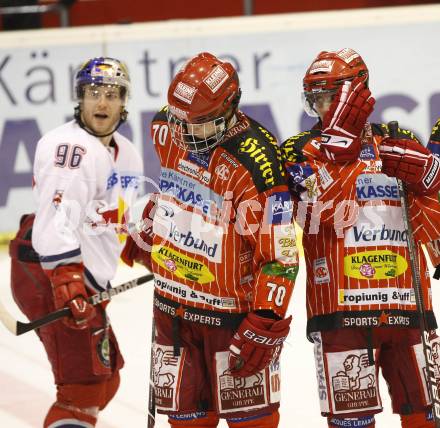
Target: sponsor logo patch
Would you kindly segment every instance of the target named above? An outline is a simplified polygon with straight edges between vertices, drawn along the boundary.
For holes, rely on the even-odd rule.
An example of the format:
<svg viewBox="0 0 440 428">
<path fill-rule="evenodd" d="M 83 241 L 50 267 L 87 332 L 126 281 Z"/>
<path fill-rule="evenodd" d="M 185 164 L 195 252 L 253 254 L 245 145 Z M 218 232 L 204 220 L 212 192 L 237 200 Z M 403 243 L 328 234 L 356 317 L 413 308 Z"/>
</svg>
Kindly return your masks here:
<svg viewBox="0 0 440 428">
<path fill-rule="evenodd" d="M 204 304 L 211 306 L 214 308 L 225 309 L 236 309 L 236 300 L 232 297 L 227 297 L 217 296 L 196 290 L 186 285 L 163 277 L 155 273 L 155 277 L 154 281 L 156 289 L 169 294 L 177 298 L 182 298 L 189 302 Z"/>
<path fill-rule="evenodd" d="M 353 235 L 356 242 L 362 242 L 365 246 L 372 245 L 370 246 L 384 245 L 383 242 L 390 242 L 391 245 L 403 245 L 398 243 L 406 243 L 407 239 L 407 231 L 405 230 L 394 229 L 390 227 L 387 227 L 383 224 L 380 228 L 370 229 L 363 226 L 360 227 L 356 226 L 353 227 Z"/>
<path fill-rule="evenodd" d="M 101 78 L 115 77 L 116 71 L 111 65 L 107 64 L 94 64 L 90 73 L 92 77 L 103 77 Z"/>
<path fill-rule="evenodd" d="M 197 91 L 195 87 L 190 86 L 182 82 L 179 82 L 176 87 L 173 94 L 175 97 L 187 103 L 187 104 L 191 104 L 193 99 L 196 92 Z"/>
<path fill-rule="evenodd" d="M 359 428 L 373 426 L 375 420 L 374 416 L 367 416 L 363 417 L 349 418 L 340 417 L 342 418 L 332 417 L 329 419 L 331 426 L 337 428 L 341 427 L 342 428 Z"/>
<path fill-rule="evenodd" d="M 264 407 L 269 405 L 270 399 L 268 392 L 269 389 L 266 383 L 267 369 L 256 373 L 248 377 L 236 377 L 231 375 L 228 366 L 228 358 L 229 352 L 217 352 L 215 356 L 215 367 L 217 375 L 217 400 L 220 413 L 228 413 L 242 411 L 248 411 Z M 276 371 L 272 370 L 271 377 L 275 375 Z"/>
<path fill-rule="evenodd" d="M 425 339 L 428 344 L 427 348 L 428 362 L 429 366 L 427 367 L 426 360 L 422 343 L 413 345 L 412 350 L 412 354 L 416 356 L 416 361 L 419 374 L 419 379 L 425 380 L 422 384 L 426 402 L 429 402 L 431 393 L 427 389 L 428 387 L 427 380 L 431 378 L 436 385 L 435 398 L 436 402 L 438 399 L 438 390 L 440 382 L 439 380 L 440 372 L 440 345 L 439 338 L 435 332 L 436 331 L 429 332 L 425 331 L 424 333 Z M 428 420 L 433 420 L 432 409 L 430 413 L 426 413 Z"/>
<path fill-rule="evenodd" d="M 295 281 L 299 268 L 298 266 L 286 266 L 276 262 L 272 262 L 274 263 L 269 263 L 263 266 L 262 272 L 267 275 L 272 276 L 278 276 L 283 277 L 292 281 Z"/>
<path fill-rule="evenodd" d="M 390 326 L 401 326 L 410 327 L 410 319 L 408 316 L 396 315 L 392 315 L 383 310 L 380 315 L 376 316 L 375 315 L 367 316 L 358 315 L 354 316 L 346 317 L 342 318 L 342 327 L 367 327 Z"/>
<path fill-rule="evenodd" d="M 320 184 L 322 188 L 322 189 L 326 190 L 334 181 L 330 174 L 324 165 L 322 167 L 318 169 L 318 173 L 320 180 Z"/>
<path fill-rule="evenodd" d="M 195 153 L 189 152 L 187 157 L 189 161 L 193 162 L 202 167 L 208 170 L 210 158 L 210 153 Z"/>
<path fill-rule="evenodd" d="M 268 199 L 268 206 L 269 210 L 268 217 L 268 224 L 282 224 L 291 223 L 293 210 L 293 205 L 290 194 L 289 192 L 274 192 Z"/>
<path fill-rule="evenodd" d="M 313 332 L 309 335 L 313 341 L 314 345 L 314 351 L 318 392 L 320 403 L 321 412 L 329 413 L 328 388 L 327 380 L 324 362 L 324 356 L 321 333 L 317 332 Z"/>
<path fill-rule="evenodd" d="M 372 173 L 377 173 L 381 172 L 382 168 L 382 160 L 365 160 L 366 165 L 364 169 L 365 172 Z"/>
<path fill-rule="evenodd" d="M 177 117 L 178 119 L 183 120 L 188 120 L 188 117 L 187 112 L 179 108 L 172 105 L 169 105 L 168 108 L 171 114 Z"/>
<path fill-rule="evenodd" d="M 153 379 L 155 395 L 155 401 L 157 408 L 170 411 L 178 410 L 176 396 L 179 393 L 178 388 L 181 378 L 182 367 L 186 354 L 186 350 L 182 348 L 179 356 L 175 356 L 173 346 L 167 346 L 154 343 L 153 346 L 153 359 L 151 363 L 153 366 Z"/>
<path fill-rule="evenodd" d="M 239 166 L 239 164 L 230 156 L 226 152 L 222 152 L 220 156 L 222 158 L 223 158 L 230 164 L 235 168 L 238 168 Z"/>
<path fill-rule="evenodd" d="M 159 200 L 157 204 L 157 215 L 153 224 L 153 232 L 157 235 L 183 250 L 206 257 L 209 260 L 218 263 L 222 261 L 222 252 L 223 228 L 206 222 L 202 216 L 193 212 L 191 213 L 184 210 L 171 202 L 167 201 Z"/>
<path fill-rule="evenodd" d="M 362 201 L 369 200 L 400 200 L 396 178 L 386 176 L 385 174 L 362 174 L 357 177 L 356 188 L 357 199 Z"/>
<path fill-rule="evenodd" d="M 291 189 L 294 193 L 300 197 L 306 188 L 306 182 L 311 176 L 312 180 L 315 176 L 311 167 L 309 164 L 302 165 L 296 164 L 291 165 L 287 166 L 287 170 L 289 179 L 289 185 Z M 310 180 L 308 182 L 310 187 Z M 316 178 L 314 181 L 316 182 Z"/>
<path fill-rule="evenodd" d="M 178 170 L 187 174 L 197 179 L 205 184 L 209 184 L 211 178 L 211 174 L 207 171 L 197 165 L 187 161 L 184 159 L 180 159 L 177 168 Z"/>
<path fill-rule="evenodd" d="M 172 420 L 185 420 L 185 421 L 198 419 L 203 418 L 207 416 L 207 412 L 191 412 L 191 413 L 172 415 L 168 415 L 168 418 Z"/>
<path fill-rule="evenodd" d="M 413 289 L 402 289 L 394 287 L 389 288 L 365 289 L 340 289 L 338 293 L 339 299 L 339 305 L 352 305 L 356 306 L 367 305 L 393 304 L 406 305 L 415 305 L 415 295 Z"/>
<path fill-rule="evenodd" d="M 212 93 L 215 93 L 222 85 L 228 78 L 228 74 L 219 64 L 218 66 L 214 68 L 210 74 L 204 79 L 204 83 L 208 86 Z"/>
<path fill-rule="evenodd" d="M 313 175 L 313 171 L 312 167 L 308 164 L 302 165 L 298 164 L 294 164 L 287 167 L 287 170 L 291 178 L 291 179 L 294 183 L 301 184 L 307 178 L 312 175 Z"/>
<path fill-rule="evenodd" d="M 97 344 L 96 350 L 98 355 L 99 360 L 103 365 L 104 367 L 109 368 L 110 366 L 110 344 L 108 336 L 106 334 L 102 334 L 102 335 Z M 96 334 L 99 332 L 95 333 Z"/>
<path fill-rule="evenodd" d="M 139 180 L 138 176 L 134 175 L 121 175 L 120 178 L 121 185 L 122 189 L 132 188 L 137 189 L 139 184 Z"/>
<path fill-rule="evenodd" d="M 326 257 L 322 257 L 324 258 L 319 258 L 314 260 L 313 263 L 314 279 L 314 283 L 317 285 L 326 283 L 330 282 L 330 276 L 328 267 Z"/>
<path fill-rule="evenodd" d="M 215 278 L 206 265 L 192 258 L 178 252 L 167 246 L 153 245 L 151 254 L 154 261 L 160 266 L 174 275 L 180 278 L 196 282 L 202 284 L 212 282 Z"/>
<path fill-rule="evenodd" d="M 379 206 L 365 206 L 360 208 L 359 215 L 355 224 L 346 231 L 344 240 L 346 247 L 375 246 L 397 246 L 402 247 L 407 246 L 407 232 L 403 224 L 402 210 L 401 207 L 377 205 Z M 371 195 L 368 190 L 363 189 L 362 194 Z M 393 191 L 391 187 L 389 191 L 392 199 Z M 372 186 L 377 191 L 377 187 Z"/>
<path fill-rule="evenodd" d="M 331 72 L 334 62 L 334 60 L 321 60 L 313 63 L 310 69 L 310 74 L 320 73 Z"/>
<path fill-rule="evenodd" d="M 114 187 L 118 182 L 118 173 L 114 171 L 110 174 L 110 175 L 107 180 L 107 190 L 108 190 Z"/>
<path fill-rule="evenodd" d="M 341 58 L 343 60 L 348 64 L 350 64 L 354 59 L 359 58 L 359 54 L 352 49 L 350 48 L 345 48 L 343 49 L 342 49 L 337 52 L 337 56 Z"/>
<path fill-rule="evenodd" d="M 266 147 L 262 146 L 257 139 L 253 138 L 248 138 L 244 141 L 239 142 L 240 147 L 238 151 L 241 153 L 245 153 L 254 161 L 258 168 L 263 178 L 266 185 L 273 185 L 275 181 L 274 180 L 274 174 L 272 166 L 273 162 L 269 161 L 269 159 L 265 153 Z"/>
<path fill-rule="evenodd" d="M 331 378 L 331 388 L 332 392 L 331 397 L 335 414 L 356 411 L 372 410 L 380 407 L 378 396 L 377 384 L 375 374 L 375 365 L 369 365 L 367 350 L 352 350 L 344 352 L 332 352 L 327 354 L 327 363 L 329 367 L 329 374 Z"/>
<path fill-rule="evenodd" d="M 253 269 L 252 264 L 253 256 L 253 252 L 245 250 L 239 254 L 240 272 L 240 284 L 243 284 L 252 280 L 253 278 Z M 251 292 L 250 295 L 245 299 L 248 301 L 254 300 Z"/>
<path fill-rule="evenodd" d="M 228 167 L 224 164 L 219 164 L 215 169 L 215 173 L 221 180 L 225 181 L 229 179 L 230 175 L 230 171 Z"/>
<path fill-rule="evenodd" d="M 402 256 L 389 250 L 378 250 L 374 251 L 367 251 L 351 254 L 344 257 L 344 274 L 350 278 L 361 279 L 373 279 L 377 280 L 386 279 L 393 279 L 406 272 L 408 268 L 407 260 Z"/>
<path fill-rule="evenodd" d="M 363 145 L 361 149 L 360 154 L 359 156 L 361 160 L 371 160 L 376 158 L 376 157 L 373 145 L 371 144 L 366 144 L 368 145 Z"/>
<path fill-rule="evenodd" d="M 312 175 L 305 179 L 303 183 L 300 183 L 305 187 L 306 191 L 302 192 L 300 196 L 302 201 L 306 200 L 310 202 L 313 202 L 317 200 L 317 198 L 321 193 L 318 188 L 316 176 L 314 173 L 313 175 Z"/>
<path fill-rule="evenodd" d="M 222 327 L 222 320 L 220 317 L 212 316 L 207 314 L 203 314 L 197 313 L 187 308 L 180 306 L 177 308 L 159 300 L 156 296 L 154 302 L 155 307 L 161 311 L 166 313 L 174 317 L 178 316 L 182 319 L 206 325 Z"/>
<path fill-rule="evenodd" d="M 298 250 L 296 246 L 296 237 L 294 225 L 290 222 L 289 224 L 275 225 L 273 229 L 275 250 L 275 256 L 276 260 L 282 264 L 287 265 L 298 263 Z"/>
<path fill-rule="evenodd" d="M 172 196 L 179 201 L 185 204 L 198 208 L 206 215 L 214 219 L 223 205 L 223 197 L 214 192 L 207 187 L 200 184 L 200 182 L 185 175 L 167 168 L 162 168 L 159 186 L 161 192 Z"/>
</svg>

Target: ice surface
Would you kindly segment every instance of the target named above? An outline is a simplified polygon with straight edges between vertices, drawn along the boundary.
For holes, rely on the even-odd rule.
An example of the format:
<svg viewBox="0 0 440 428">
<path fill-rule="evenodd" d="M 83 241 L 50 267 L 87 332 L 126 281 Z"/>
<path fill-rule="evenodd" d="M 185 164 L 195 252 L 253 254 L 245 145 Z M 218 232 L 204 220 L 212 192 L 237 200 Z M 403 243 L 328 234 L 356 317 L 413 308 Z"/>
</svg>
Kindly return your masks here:
<svg viewBox="0 0 440 428">
<path fill-rule="evenodd" d="M 124 356 L 126 364 L 121 373 L 121 385 L 116 397 L 100 415 L 97 428 L 135 428 L 146 427 L 150 348 L 150 331 L 152 316 L 152 282 L 117 296 L 109 306 L 110 317 Z M 15 338 L 0 324 L 0 426 L 10 428 L 40 428 L 45 415 L 54 398 L 55 394 L 51 371 L 42 346 L 33 332 Z M 312 343 L 308 342 L 305 336 L 306 315 L 305 310 L 305 272 L 302 264 L 297 280 L 297 284 L 289 311 L 293 314 L 293 329 L 286 343 L 282 356 L 282 391 L 280 428 L 311 428 L 326 427 L 325 419 L 320 416 L 316 385 Z M 25 320 L 12 299 L 9 287 L 9 260 L 5 251 L 0 256 L 0 297 L 7 307 L 18 319 Z M 384 381 L 382 377 L 380 382 L 384 412 L 376 416 L 377 427 L 395 428 L 400 427 L 398 416 L 391 414 L 390 402 Z M 140 267 L 133 269 L 121 265 L 113 284 L 117 284 L 141 275 L 146 272 Z M 168 427 L 165 416 L 157 416 L 157 428 Z M 437 281 L 433 282 L 434 297 L 440 293 L 436 291 Z M 440 305 L 436 303 L 437 313 L 440 314 Z M 222 421 L 219 426 L 227 427 Z"/>
</svg>

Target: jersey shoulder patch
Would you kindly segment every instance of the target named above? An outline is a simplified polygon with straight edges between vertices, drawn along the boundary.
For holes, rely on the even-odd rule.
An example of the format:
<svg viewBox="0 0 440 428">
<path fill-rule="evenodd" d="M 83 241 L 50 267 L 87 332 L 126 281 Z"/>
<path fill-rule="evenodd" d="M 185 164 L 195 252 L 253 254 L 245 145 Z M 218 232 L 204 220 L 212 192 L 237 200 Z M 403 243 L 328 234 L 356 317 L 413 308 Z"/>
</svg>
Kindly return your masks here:
<svg viewBox="0 0 440 428">
<path fill-rule="evenodd" d="M 259 193 L 261 193 L 275 186 L 285 184 L 285 172 L 282 163 L 282 158 L 281 151 L 273 134 L 253 119 L 246 117 L 249 120 L 250 126 L 242 132 L 235 135 L 222 144 L 222 148 L 228 152 L 239 161 L 242 166 L 248 170 Z"/>
<path fill-rule="evenodd" d="M 322 131 L 318 129 L 311 129 L 313 130 L 306 131 L 290 137 L 282 143 L 281 148 L 283 157 L 285 161 L 292 162 L 301 162 L 305 160 L 305 157 L 303 153 L 303 149 L 306 144 L 311 140 L 320 136 Z"/>
</svg>

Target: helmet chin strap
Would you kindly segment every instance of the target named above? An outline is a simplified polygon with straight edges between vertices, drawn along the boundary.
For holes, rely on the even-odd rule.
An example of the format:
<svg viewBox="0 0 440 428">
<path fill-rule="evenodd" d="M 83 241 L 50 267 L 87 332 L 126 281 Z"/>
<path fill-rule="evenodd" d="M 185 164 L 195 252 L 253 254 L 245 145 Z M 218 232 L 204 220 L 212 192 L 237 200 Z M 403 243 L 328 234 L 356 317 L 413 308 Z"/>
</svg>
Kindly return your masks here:
<svg viewBox="0 0 440 428">
<path fill-rule="evenodd" d="M 106 137 L 111 135 L 118 130 L 121 125 L 127 120 L 128 112 L 123 107 L 123 111 L 121 113 L 120 119 L 114 129 L 108 133 L 104 134 L 98 134 L 94 132 L 85 125 L 81 118 L 81 110 L 79 105 L 75 107 L 74 112 L 74 117 L 79 126 L 89 134 L 98 138 L 101 138 Z"/>
</svg>

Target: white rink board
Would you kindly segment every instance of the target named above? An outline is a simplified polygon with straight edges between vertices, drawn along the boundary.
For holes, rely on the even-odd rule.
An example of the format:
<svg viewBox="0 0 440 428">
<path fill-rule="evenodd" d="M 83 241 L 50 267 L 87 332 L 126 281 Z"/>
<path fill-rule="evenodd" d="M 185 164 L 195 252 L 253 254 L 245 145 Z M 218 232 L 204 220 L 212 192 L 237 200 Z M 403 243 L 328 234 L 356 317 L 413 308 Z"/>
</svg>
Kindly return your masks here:
<svg viewBox="0 0 440 428">
<path fill-rule="evenodd" d="M 203 50 L 208 50 L 233 63 L 238 69 L 243 91 L 242 107 L 282 140 L 307 126 L 301 102 L 302 78 L 307 67 L 319 51 L 351 47 L 362 54 L 371 71 L 370 86 L 377 102 L 372 121 L 398 120 L 400 124 L 414 130 L 426 141 L 432 125 L 440 110 L 440 90 L 438 83 L 440 57 L 437 53 L 437 42 L 440 38 L 440 5 L 356 10 L 334 12 L 273 15 L 240 18 L 170 21 L 155 23 L 0 33 L 0 233 L 13 231 L 17 227 L 19 215 L 34 208 L 30 189 L 33 151 L 39 136 L 62 123 L 73 114 L 72 83 L 74 71 L 84 59 L 99 55 L 117 56 L 127 63 L 132 77 L 133 89 L 129 107 L 129 126 L 125 130 L 142 153 L 146 172 L 153 180 L 157 178 L 158 166 L 149 135 L 148 125 L 153 112 L 165 104 L 167 90 L 171 77 L 187 58 Z"/>
<path fill-rule="evenodd" d="M 150 283 L 115 297 L 109 307 L 109 313 L 125 359 L 126 364 L 121 373 L 121 386 L 116 396 L 106 409 L 101 413 L 97 428 L 139 428 L 146 427 L 149 366 L 150 351 L 148 348 L 150 337 L 152 298 L 152 284 Z M 15 338 L 0 325 L 0 426 L 10 428 L 40 428 L 46 412 L 54 399 L 55 389 L 52 383 L 51 371 L 43 349 L 36 336 L 31 332 Z M 281 419 L 279 428 L 326 428 L 325 419 L 320 416 L 314 366 L 313 347 L 305 337 L 305 280 L 304 265 L 302 265 L 297 280 L 297 286 L 293 296 L 289 312 L 293 314 L 293 327 L 282 354 L 281 378 Z M 25 320 L 13 302 L 9 289 L 9 261 L 4 252 L 0 257 L 0 298 L 19 319 Z M 398 416 L 391 414 L 390 403 L 384 380 L 380 378 L 380 385 L 384 412 L 376 416 L 377 428 L 399 428 L 400 424 Z M 131 269 L 121 265 L 115 284 L 145 274 L 142 268 Z M 440 315 L 440 305 L 437 291 L 438 281 L 434 281 L 433 290 L 436 312 Z M 165 416 L 161 415 L 157 420 L 157 428 L 168 427 Z M 223 420 L 219 426 L 227 427 Z"/>
</svg>

